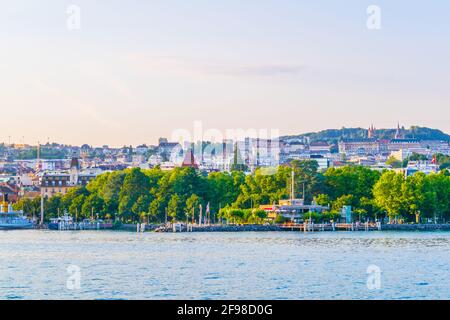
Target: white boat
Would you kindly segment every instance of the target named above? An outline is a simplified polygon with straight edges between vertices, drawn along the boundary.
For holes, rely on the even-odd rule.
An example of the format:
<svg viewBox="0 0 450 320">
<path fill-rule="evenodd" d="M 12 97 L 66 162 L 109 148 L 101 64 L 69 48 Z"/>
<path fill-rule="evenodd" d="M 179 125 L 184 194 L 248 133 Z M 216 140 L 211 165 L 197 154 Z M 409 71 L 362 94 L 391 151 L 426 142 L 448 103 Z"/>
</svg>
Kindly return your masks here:
<svg viewBox="0 0 450 320">
<path fill-rule="evenodd" d="M 67 212 L 66 211 L 62 217 L 54 218 L 50 219 L 50 223 L 48 224 L 48 228 L 51 230 L 74 230 L 76 229 L 76 225 L 73 220 L 72 217 L 69 216 Z"/>
<path fill-rule="evenodd" d="M 33 229 L 33 222 L 29 219 L 24 216 L 23 211 L 13 211 L 11 204 L 2 203 L 0 213 L 0 230 L 28 229 Z"/>
</svg>

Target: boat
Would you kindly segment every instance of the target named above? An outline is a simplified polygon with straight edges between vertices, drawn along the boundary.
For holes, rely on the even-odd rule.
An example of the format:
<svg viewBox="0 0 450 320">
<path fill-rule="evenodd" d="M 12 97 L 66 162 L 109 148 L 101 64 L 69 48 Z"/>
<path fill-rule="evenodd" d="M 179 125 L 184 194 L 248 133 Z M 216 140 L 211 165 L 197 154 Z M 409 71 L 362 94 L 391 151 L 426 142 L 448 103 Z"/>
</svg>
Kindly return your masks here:
<svg viewBox="0 0 450 320">
<path fill-rule="evenodd" d="M 54 218 L 50 219 L 50 223 L 48 225 L 48 229 L 53 230 L 71 230 L 75 229 L 75 225 L 72 218 L 65 212 L 63 216 L 62 217 Z"/>
<path fill-rule="evenodd" d="M 24 216 L 23 211 L 14 211 L 11 204 L 4 202 L 0 204 L 1 209 L 0 212 L 0 230 L 7 230 L 28 229 L 32 229 L 34 226 L 33 221 Z"/>
<path fill-rule="evenodd" d="M 96 230 L 111 229 L 113 228 L 113 224 L 109 221 L 105 221 L 101 219 L 93 220 L 89 219 L 85 219 L 80 223 L 78 225 L 79 229 L 82 230 Z"/>
<path fill-rule="evenodd" d="M 81 222 L 75 222 L 71 216 L 66 212 L 65 212 L 63 216 L 56 218 L 50 219 L 50 223 L 48 225 L 49 230 L 67 231 L 82 230 L 95 230 L 112 229 L 113 225 L 110 221 L 96 220 L 85 219 Z"/>
</svg>

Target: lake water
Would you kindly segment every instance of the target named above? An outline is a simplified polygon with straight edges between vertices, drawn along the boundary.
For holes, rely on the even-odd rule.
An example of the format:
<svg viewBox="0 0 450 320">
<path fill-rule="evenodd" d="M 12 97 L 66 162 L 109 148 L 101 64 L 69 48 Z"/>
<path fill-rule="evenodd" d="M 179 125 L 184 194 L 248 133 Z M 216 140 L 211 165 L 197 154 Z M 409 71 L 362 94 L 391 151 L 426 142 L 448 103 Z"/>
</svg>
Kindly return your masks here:
<svg viewBox="0 0 450 320">
<path fill-rule="evenodd" d="M 140 234 L 108 231 L 58 232 L 34 231 L 0 231 L 0 299 L 247 299 L 450 299 L 450 232 L 338 232 L 306 233 L 294 232 L 252 233 L 202 233 L 164 234 L 150 233 Z"/>
</svg>

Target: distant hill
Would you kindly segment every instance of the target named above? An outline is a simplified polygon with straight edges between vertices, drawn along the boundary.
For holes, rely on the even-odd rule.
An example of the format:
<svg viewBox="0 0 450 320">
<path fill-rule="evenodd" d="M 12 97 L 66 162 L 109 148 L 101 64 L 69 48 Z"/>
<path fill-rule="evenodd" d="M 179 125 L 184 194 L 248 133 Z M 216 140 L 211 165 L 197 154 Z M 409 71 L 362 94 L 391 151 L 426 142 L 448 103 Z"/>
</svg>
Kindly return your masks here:
<svg viewBox="0 0 450 320">
<path fill-rule="evenodd" d="M 343 128 L 341 129 L 329 129 L 318 132 L 314 132 L 297 135 L 288 136 L 284 136 L 280 138 L 282 140 L 308 137 L 311 142 L 322 141 L 326 141 L 332 144 L 336 144 L 341 139 L 367 138 L 367 129 L 361 128 Z M 450 141 L 450 136 L 440 130 L 417 126 L 413 126 L 408 129 L 402 128 L 405 138 L 414 138 L 422 140 L 437 140 Z M 375 137 L 381 139 L 392 139 L 395 135 L 396 129 L 375 129 Z"/>
</svg>

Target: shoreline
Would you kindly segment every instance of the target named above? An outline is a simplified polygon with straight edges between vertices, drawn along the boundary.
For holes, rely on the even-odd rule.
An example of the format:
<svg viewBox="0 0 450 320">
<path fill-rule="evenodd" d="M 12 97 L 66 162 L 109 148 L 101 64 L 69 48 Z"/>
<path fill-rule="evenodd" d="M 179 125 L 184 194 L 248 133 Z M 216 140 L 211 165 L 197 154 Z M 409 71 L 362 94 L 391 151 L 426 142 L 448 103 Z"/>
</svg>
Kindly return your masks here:
<svg viewBox="0 0 450 320">
<path fill-rule="evenodd" d="M 383 224 L 379 227 L 367 226 L 363 223 L 358 225 L 354 224 L 352 228 L 350 223 L 344 227 L 340 226 L 333 228 L 331 224 L 326 225 L 316 224 L 311 226 L 305 225 L 296 225 L 292 226 L 286 225 L 207 225 L 200 226 L 190 224 L 187 231 L 185 225 L 166 225 L 123 224 L 119 227 L 112 228 L 90 229 L 75 229 L 51 230 L 45 227 L 44 228 L 22 229 L 23 230 L 38 230 L 61 231 L 111 231 L 141 233 L 155 232 L 156 233 L 191 233 L 228 232 L 232 233 L 237 232 L 305 232 L 309 233 L 313 232 L 337 232 L 341 231 L 356 232 L 383 231 L 398 231 L 405 232 L 428 231 L 450 231 L 450 223 L 444 224 Z M 13 229 L 0 229 L 0 231 L 13 231 Z"/>
<path fill-rule="evenodd" d="M 383 224 L 380 229 L 371 227 L 372 228 L 365 229 L 363 224 L 352 230 L 350 227 L 343 229 L 322 228 L 317 224 L 313 230 L 304 230 L 302 226 L 266 225 L 223 225 L 189 226 L 189 231 L 187 231 L 185 226 L 180 228 L 175 228 L 172 226 L 155 226 L 157 225 L 146 226 L 144 231 L 142 227 L 138 230 L 138 224 L 129 224 L 113 230 L 120 231 L 141 232 L 177 233 L 196 232 L 200 232 L 204 233 L 211 232 L 332 232 L 347 231 L 356 232 L 361 231 L 365 232 L 374 231 L 450 231 L 450 224 Z"/>
</svg>

